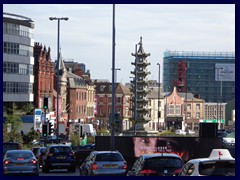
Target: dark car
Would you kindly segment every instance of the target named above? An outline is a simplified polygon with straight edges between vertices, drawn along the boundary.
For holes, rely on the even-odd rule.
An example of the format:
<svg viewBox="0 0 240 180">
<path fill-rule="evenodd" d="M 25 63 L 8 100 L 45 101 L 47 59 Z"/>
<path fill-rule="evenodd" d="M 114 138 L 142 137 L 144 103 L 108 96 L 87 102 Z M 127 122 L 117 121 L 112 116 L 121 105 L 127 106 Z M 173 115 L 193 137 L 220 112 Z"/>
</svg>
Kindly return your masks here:
<svg viewBox="0 0 240 180">
<path fill-rule="evenodd" d="M 38 161 L 40 167 L 42 167 L 42 158 L 45 153 L 47 148 L 45 147 L 40 147 L 37 151 L 36 155 L 35 156 Z"/>
<path fill-rule="evenodd" d="M 47 148 L 45 153 L 44 151 L 44 154 L 42 158 L 42 171 L 45 172 L 49 172 L 49 170 L 54 169 L 66 169 L 70 172 L 75 172 L 76 170 L 76 160 L 75 155 L 70 145 L 65 145 L 55 144 L 57 145 L 52 145 L 48 147 Z"/>
<path fill-rule="evenodd" d="M 22 148 L 21 144 L 17 142 L 4 142 L 3 145 L 3 155 L 9 150 L 21 150 Z"/>
<path fill-rule="evenodd" d="M 34 156 L 31 150 L 9 150 L 5 153 L 3 161 L 3 174 L 6 175 L 31 175 L 38 176 L 39 174 L 39 167 L 37 159 Z"/>
<path fill-rule="evenodd" d="M 116 151 L 92 151 L 80 167 L 80 175 L 85 176 L 83 175 L 90 176 L 124 176 L 126 175 L 127 163 L 120 152 Z"/>
<path fill-rule="evenodd" d="M 174 154 L 168 154 L 162 153 L 164 154 L 158 153 L 160 154 L 144 154 L 138 157 L 130 170 L 128 171 L 127 176 L 172 176 L 177 175 L 180 171 L 184 164 L 183 160 L 178 155 Z"/>
<path fill-rule="evenodd" d="M 32 147 L 32 151 L 34 155 L 35 157 L 40 147 Z"/>
</svg>

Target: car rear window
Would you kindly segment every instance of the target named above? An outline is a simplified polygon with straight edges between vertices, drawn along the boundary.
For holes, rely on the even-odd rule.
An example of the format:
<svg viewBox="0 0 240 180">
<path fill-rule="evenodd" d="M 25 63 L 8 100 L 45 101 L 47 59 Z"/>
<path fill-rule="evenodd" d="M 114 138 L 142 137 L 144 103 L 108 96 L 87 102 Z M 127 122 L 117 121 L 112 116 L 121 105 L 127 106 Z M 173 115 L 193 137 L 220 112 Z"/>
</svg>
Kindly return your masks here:
<svg viewBox="0 0 240 180">
<path fill-rule="evenodd" d="M 51 147 L 50 150 L 51 153 L 68 153 L 72 151 L 70 147 L 64 147 L 60 146 L 62 147 Z"/>
<path fill-rule="evenodd" d="M 21 157 L 24 158 L 28 158 L 33 157 L 33 154 L 30 152 L 16 152 L 18 153 L 14 152 L 8 152 L 7 155 L 8 158 L 17 158 Z"/>
<path fill-rule="evenodd" d="M 165 168 L 181 168 L 183 166 L 183 162 L 179 159 L 178 158 L 166 157 L 158 158 L 160 157 L 156 158 L 153 158 L 147 159 L 144 165 L 144 168 L 149 169 L 156 169 L 154 170 Z"/>
<path fill-rule="evenodd" d="M 199 173 L 200 175 L 215 176 L 235 176 L 235 161 L 213 161 L 209 162 L 203 162 L 199 164 Z"/>
<path fill-rule="evenodd" d="M 122 161 L 124 160 L 122 156 L 120 154 L 116 153 L 100 153 L 102 154 L 98 154 L 96 157 L 96 161 Z"/>
</svg>

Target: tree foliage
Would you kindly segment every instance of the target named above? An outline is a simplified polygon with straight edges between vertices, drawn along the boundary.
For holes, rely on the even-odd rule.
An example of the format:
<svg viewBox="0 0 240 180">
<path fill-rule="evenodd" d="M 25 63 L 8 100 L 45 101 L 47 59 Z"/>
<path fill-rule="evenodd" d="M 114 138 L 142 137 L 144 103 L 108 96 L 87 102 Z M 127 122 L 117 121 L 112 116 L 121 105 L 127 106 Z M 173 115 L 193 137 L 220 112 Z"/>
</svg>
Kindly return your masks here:
<svg viewBox="0 0 240 180">
<path fill-rule="evenodd" d="M 18 111 L 17 109 L 17 105 L 16 107 L 14 103 L 13 106 L 9 111 L 13 113 L 9 114 L 8 113 L 5 117 L 5 120 L 3 126 L 3 130 L 4 142 L 13 141 L 19 142 L 22 143 L 22 138 L 20 133 L 20 129 L 22 124 L 21 117 L 21 111 Z"/>
</svg>

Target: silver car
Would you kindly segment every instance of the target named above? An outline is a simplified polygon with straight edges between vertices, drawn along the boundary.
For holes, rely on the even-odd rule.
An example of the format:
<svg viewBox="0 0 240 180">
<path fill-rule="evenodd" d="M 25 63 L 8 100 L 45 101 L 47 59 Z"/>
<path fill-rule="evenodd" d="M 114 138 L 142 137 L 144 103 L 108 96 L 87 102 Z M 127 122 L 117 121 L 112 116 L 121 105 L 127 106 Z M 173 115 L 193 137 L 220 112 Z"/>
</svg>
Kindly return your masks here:
<svg viewBox="0 0 240 180">
<path fill-rule="evenodd" d="M 227 149 L 213 149 L 209 157 L 203 158 L 192 159 L 187 162 L 184 166 L 179 174 L 179 176 L 235 176 L 235 158 L 232 157 L 230 153 Z"/>
<path fill-rule="evenodd" d="M 34 155 L 32 151 L 28 150 L 9 150 L 5 153 L 3 161 L 3 174 L 6 175 L 31 175 L 38 176 L 39 174 L 39 165 L 37 160 Z"/>
<path fill-rule="evenodd" d="M 80 167 L 80 175 L 93 176 L 124 176 L 126 175 L 127 163 L 120 152 L 116 151 L 92 151 Z"/>
</svg>

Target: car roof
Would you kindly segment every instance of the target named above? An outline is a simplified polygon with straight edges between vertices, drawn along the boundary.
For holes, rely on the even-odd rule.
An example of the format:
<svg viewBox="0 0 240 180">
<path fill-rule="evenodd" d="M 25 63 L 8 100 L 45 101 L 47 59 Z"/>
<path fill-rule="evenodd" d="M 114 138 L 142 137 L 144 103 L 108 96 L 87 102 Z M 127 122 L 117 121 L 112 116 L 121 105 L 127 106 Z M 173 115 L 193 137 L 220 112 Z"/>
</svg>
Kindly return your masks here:
<svg viewBox="0 0 240 180">
<path fill-rule="evenodd" d="M 216 161 L 230 160 L 234 160 L 236 159 L 232 157 L 228 149 L 213 149 L 209 157 L 204 158 L 200 158 L 192 159 L 188 162 L 204 162 L 202 161 L 206 162 L 209 161 L 207 162 Z"/>
<path fill-rule="evenodd" d="M 119 153 L 119 151 L 92 151 L 92 153 L 102 154 L 107 153 Z"/>
<path fill-rule="evenodd" d="M 31 152 L 32 154 L 32 151 L 30 150 L 9 150 L 6 152 L 11 153 L 27 153 Z"/>
<path fill-rule="evenodd" d="M 71 149 L 71 146 L 70 145 L 62 144 L 55 144 L 48 146 L 51 147 L 70 147 Z"/>
<path fill-rule="evenodd" d="M 140 155 L 145 159 L 157 157 L 165 157 L 176 158 L 180 158 L 181 160 L 181 157 L 176 154 L 164 153 L 156 153 L 152 154 L 146 154 Z"/>
</svg>

